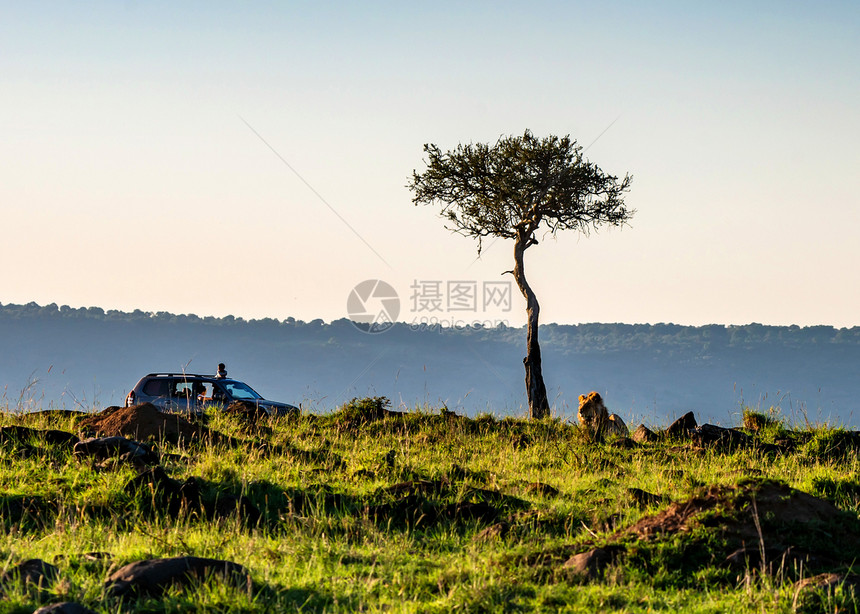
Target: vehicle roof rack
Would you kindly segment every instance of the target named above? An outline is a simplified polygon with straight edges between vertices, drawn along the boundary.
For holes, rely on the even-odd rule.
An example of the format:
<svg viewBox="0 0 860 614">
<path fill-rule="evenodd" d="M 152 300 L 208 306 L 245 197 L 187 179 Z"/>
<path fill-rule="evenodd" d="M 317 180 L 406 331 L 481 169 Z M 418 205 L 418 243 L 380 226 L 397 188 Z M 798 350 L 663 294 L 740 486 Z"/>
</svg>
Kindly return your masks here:
<svg viewBox="0 0 860 614">
<path fill-rule="evenodd" d="M 148 378 L 149 377 L 171 376 L 176 377 L 200 377 L 213 378 L 216 376 L 209 374 L 181 373 L 160 372 L 146 374 Z"/>
</svg>

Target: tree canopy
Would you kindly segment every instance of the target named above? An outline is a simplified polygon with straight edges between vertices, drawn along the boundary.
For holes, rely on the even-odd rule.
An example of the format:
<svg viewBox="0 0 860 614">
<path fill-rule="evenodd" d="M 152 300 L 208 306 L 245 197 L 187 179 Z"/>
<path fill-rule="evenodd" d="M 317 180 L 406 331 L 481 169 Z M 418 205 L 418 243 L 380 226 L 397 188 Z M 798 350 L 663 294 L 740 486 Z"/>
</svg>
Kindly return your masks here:
<svg viewBox="0 0 860 614">
<path fill-rule="evenodd" d="M 494 144 L 460 144 L 456 149 L 444 152 L 435 144 L 425 144 L 427 169 L 422 173 L 415 171 L 410 184 L 415 204 L 441 203 L 443 216 L 450 222 L 450 230 L 479 239 L 478 252 L 482 247 L 481 239 L 488 236 L 516 239 L 519 233 L 525 233 L 534 244 L 534 233 L 543 222 L 550 231 L 577 230 L 587 233 L 601 224 L 623 225 L 635 212 L 626 208 L 622 195 L 629 189 L 631 178 L 627 176 L 620 180 L 583 158 L 582 147 L 568 136 L 537 138 L 527 129 L 523 135 L 502 137 Z"/>
</svg>

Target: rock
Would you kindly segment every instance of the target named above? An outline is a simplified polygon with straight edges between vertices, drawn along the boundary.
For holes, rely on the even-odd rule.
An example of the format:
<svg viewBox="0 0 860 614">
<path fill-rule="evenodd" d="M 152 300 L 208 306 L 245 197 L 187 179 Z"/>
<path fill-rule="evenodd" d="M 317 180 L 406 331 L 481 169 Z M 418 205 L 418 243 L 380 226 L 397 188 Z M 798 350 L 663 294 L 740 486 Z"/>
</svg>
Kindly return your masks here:
<svg viewBox="0 0 860 614">
<path fill-rule="evenodd" d="M 693 412 L 691 411 L 674 421 L 666 430 L 666 435 L 670 437 L 688 437 L 690 431 L 698 426 L 694 416 Z"/>
<path fill-rule="evenodd" d="M 659 436 L 648 428 L 643 424 L 640 424 L 636 429 L 632 435 L 632 440 L 638 443 L 649 443 L 659 441 Z"/>
<path fill-rule="evenodd" d="M 704 447 L 717 447 L 723 449 L 751 446 L 754 441 L 751 437 L 738 430 L 729 429 L 710 424 L 704 424 L 694 428 L 689 431 L 692 441 L 697 445 Z"/>
<path fill-rule="evenodd" d="M 83 440 L 74 445 L 74 454 L 77 459 L 92 458 L 99 460 L 104 460 L 112 458 L 118 458 L 125 461 L 149 464 L 158 463 L 158 455 L 153 446 L 145 444 L 119 436 L 96 437 Z"/>
<path fill-rule="evenodd" d="M 44 606 L 35 611 L 33 614 L 95 614 L 95 612 L 84 606 L 74 602 L 61 602 Z"/>
<path fill-rule="evenodd" d="M 224 560 L 188 556 L 163 559 L 154 559 L 132 563 L 119 569 L 108 578 L 105 585 L 108 595 L 112 597 L 143 595 L 159 596 L 166 588 L 174 585 L 184 587 L 190 582 L 205 580 L 212 575 L 223 582 L 232 583 L 239 587 L 251 588 L 250 573 L 241 565 Z"/>
<path fill-rule="evenodd" d="M 575 574 L 591 579 L 596 579 L 602 575 L 606 567 L 613 563 L 618 553 L 624 550 L 619 546 L 611 546 L 606 548 L 596 548 L 589 551 L 574 555 L 563 564 L 565 568 L 569 569 Z"/>
<path fill-rule="evenodd" d="M 39 592 L 44 594 L 48 586 L 52 585 L 59 578 L 59 569 L 52 565 L 40 559 L 30 559 L 7 570 L 0 578 L 0 594 L 4 593 L 9 586 L 15 585 L 27 589 L 36 588 Z"/>
<path fill-rule="evenodd" d="M 53 445 L 73 447 L 80 440 L 77 435 L 60 430 L 49 429 L 49 430 L 40 431 L 38 436 L 43 439 L 47 443 Z"/>
</svg>

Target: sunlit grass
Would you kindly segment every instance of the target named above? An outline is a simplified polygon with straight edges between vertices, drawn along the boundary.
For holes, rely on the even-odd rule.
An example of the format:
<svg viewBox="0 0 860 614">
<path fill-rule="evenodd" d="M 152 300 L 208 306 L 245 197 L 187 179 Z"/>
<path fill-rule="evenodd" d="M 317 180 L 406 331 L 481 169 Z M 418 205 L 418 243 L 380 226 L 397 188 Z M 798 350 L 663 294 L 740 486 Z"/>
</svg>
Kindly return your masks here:
<svg viewBox="0 0 860 614">
<path fill-rule="evenodd" d="M 715 485 L 731 486 L 746 478 L 777 479 L 797 489 L 827 498 L 856 516 L 860 504 L 860 468 L 855 450 L 840 430 L 814 427 L 798 431 L 783 427 L 778 421 L 759 420 L 756 426 L 762 442 L 794 437 L 792 452 L 773 454 L 754 448 L 725 453 L 668 442 L 625 448 L 589 442 L 576 427 L 556 419 L 537 422 L 482 416 L 473 420 L 427 409 L 407 415 L 368 419 L 361 411 L 374 411 L 371 401 L 330 415 L 277 419 L 253 428 L 234 417 L 212 413 L 207 424 L 234 441 L 180 448 L 159 441 L 163 467 L 174 481 L 197 480 L 203 499 L 210 502 L 226 496 L 246 497 L 260 512 L 259 522 L 187 508 L 175 515 L 151 511 L 146 497 L 125 488 L 138 471 L 125 463 L 104 465 L 75 459 L 70 450 L 33 440 L 0 444 L 0 558 L 5 568 L 35 557 L 56 565 L 62 574 L 47 598 L 11 586 L 0 612 L 30 612 L 47 600 L 72 599 L 102 613 L 127 607 L 104 594 L 105 579 L 123 564 L 151 558 L 191 555 L 231 560 L 249 569 L 255 586 L 250 592 L 210 581 L 187 590 L 172 588 L 160 599 L 141 597 L 133 609 L 152 612 L 195 611 L 244 612 L 301 611 L 351 612 L 544 611 L 704 612 L 819 611 L 850 600 L 843 594 L 823 595 L 815 607 L 796 601 L 792 580 L 775 578 L 748 570 L 746 576 L 729 573 L 716 560 L 683 573 L 662 564 L 682 557 L 688 535 L 646 547 L 636 556 L 610 566 L 601 579 L 590 581 L 571 574 L 563 565 L 565 554 L 548 563 L 535 563 L 542 553 L 579 551 L 613 542 L 624 527 Z M 74 415 L 3 415 L 0 423 L 76 432 Z M 406 481 L 428 490 L 405 495 L 385 490 Z M 636 501 L 630 488 L 656 495 L 652 501 Z M 478 510 L 477 516 L 459 515 L 459 509 Z M 406 500 L 422 511 L 399 508 Z M 382 517 L 373 516 L 374 509 L 386 509 Z M 654 568 L 637 567 L 640 558 Z M 494 515 L 481 517 L 488 504 Z M 498 524 L 498 533 L 483 533 Z"/>
</svg>

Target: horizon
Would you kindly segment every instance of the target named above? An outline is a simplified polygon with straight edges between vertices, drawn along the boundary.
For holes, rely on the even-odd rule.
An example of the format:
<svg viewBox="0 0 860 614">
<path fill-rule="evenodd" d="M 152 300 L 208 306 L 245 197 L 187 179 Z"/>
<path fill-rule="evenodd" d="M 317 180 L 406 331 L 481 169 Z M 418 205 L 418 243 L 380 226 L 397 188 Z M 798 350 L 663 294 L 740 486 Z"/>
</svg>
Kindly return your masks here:
<svg viewBox="0 0 860 614">
<path fill-rule="evenodd" d="M 7 307 L 26 307 L 33 305 L 40 308 L 55 307 L 61 312 L 66 308 L 73 311 L 94 309 L 101 310 L 104 314 L 117 313 L 125 315 L 133 315 L 138 312 L 154 318 L 163 314 L 175 317 L 197 318 L 201 320 L 209 318 L 220 320 L 232 318 L 236 321 L 249 323 L 270 320 L 285 324 L 292 320 L 306 324 L 321 320 L 325 326 L 336 322 L 345 321 L 355 324 L 360 324 L 346 315 L 330 320 L 319 318 L 305 319 L 288 316 L 281 318 L 267 316 L 248 318 L 233 314 L 218 316 L 211 314 L 204 314 L 164 311 L 149 311 L 141 309 L 124 310 L 120 309 L 107 309 L 98 305 L 76 306 L 54 302 L 43 304 L 32 301 L 25 303 L 5 303 L 0 300 L 0 309 Z M 578 326 L 601 325 L 644 326 L 676 326 L 688 328 L 704 328 L 712 326 L 735 327 L 761 326 L 771 328 L 797 328 L 801 330 L 824 327 L 836 330 L 849 330 L 860 328 L 860 324 L 849 326 L 837 326 L 825 323 L 805 325 L 793 324 L 771 324 L 760 322 L 729 323 L 711 322 L 703 324 L 688 324 L 676 322 L 636 322 L 598 321 L 563 323 L 542 321 L 539 326 Z M 526 330 L 526 324 L 512 325 L 501 322 L 500 327 Z M 478 328 L 473 326 L 463 326 L 451 327 L 439 323 L 439 328 L 455 330 L 465 328 Z M 395 324 L 413 327 L 419 326 L 406 321 L 396 320 Z M 497 326 L 481 326 L 480 328 L 491 330 Z M 384 334 L 384 332 L 369 334 Z"/>
</svg>

